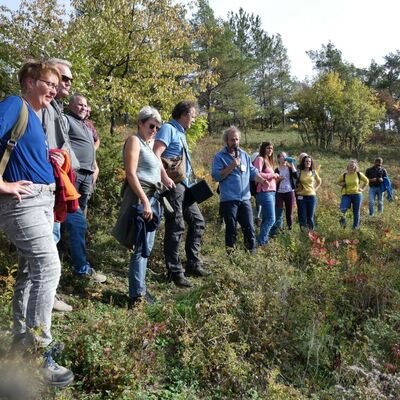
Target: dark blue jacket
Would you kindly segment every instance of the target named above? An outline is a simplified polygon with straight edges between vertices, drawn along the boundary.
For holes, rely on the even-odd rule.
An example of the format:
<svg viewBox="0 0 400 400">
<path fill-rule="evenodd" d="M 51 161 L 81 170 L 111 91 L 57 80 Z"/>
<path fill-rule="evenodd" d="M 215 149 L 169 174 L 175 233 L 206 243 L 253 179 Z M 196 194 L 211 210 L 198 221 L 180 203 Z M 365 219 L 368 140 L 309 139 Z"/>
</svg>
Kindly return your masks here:
<svg viewBox="0 0 400 400">
<path fill-rule="evenodd" d="M 144 207 L 142 203 L 138 204 L 132 206 L 132 212 L 134 231 L 133 240 L 133 244 L 135 248 L 141 246 L 142 251 L 141 254 L 142 257 L 147 258 L 150 256 L 151 251 L 148 246 L 147 239 L 147 232 L 151 232 L 157 229 L 160 225 L 162 214 L 161 208 L 157 200 L 156 202 L 151 202 L 152 212 L 153 210 L 153 216 L 151 220 L 145 220 L 143 216 Z"/>
</svg>

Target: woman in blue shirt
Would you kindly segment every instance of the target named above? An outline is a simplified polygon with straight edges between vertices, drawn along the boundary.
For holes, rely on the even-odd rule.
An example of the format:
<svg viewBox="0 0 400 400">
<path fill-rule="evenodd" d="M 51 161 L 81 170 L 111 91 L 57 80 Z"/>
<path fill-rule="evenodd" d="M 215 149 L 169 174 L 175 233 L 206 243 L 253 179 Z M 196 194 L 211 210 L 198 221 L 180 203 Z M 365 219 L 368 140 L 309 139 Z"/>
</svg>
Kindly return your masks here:
<svg viewBox="0 0 400 400">
<path fill-rule="evenodd" d="M 58 70 L 52 65 L 37 61 L 32 61 L 25 64 L 19 72 L 19 78 L 23 100 L 17 96 L 9 96 L 0 103 L 0 157 L 3 157 L 13 127 L 17 121 L 24 101 L 28 109 L 28 120 L 26 129 L 12 152 L 3 175 L 0 179 L 0 229 L 4 230 L 17 249 L 19 257 L 19 267 L 15 285 L 13 302 L 14 336 L 13 347 L 17 349 L 36 348 L 45 348 L 52 342 L 51 329 L 51 314 L 56 290 L 59 281 L 61 266 L 53 236 L 53 212 L 55 184 L 52 168 L 48 158 L 48 148 L 45 135 L 41 123 L 41 110 L 49 105 L 57 92 L 60 76 Z M 72 383 L 74 377 L 72 371 L 56 364 L 52 358 L 52 349 L 45 351 L 45 362 L 41 372 L 44 379 L 51 386 L 64 387 Z"/>
</svg>

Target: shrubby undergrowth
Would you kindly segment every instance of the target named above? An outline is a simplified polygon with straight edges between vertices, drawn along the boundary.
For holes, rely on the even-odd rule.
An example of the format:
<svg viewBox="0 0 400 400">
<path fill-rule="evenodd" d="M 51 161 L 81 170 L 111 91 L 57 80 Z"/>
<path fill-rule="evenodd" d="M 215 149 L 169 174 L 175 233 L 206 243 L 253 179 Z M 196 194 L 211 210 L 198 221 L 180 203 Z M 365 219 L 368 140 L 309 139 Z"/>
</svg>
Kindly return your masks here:
<svg viewBox="0 0 400 400">
<path fill-rule="evenodd" d="M 322 188 L 318 195 L 317 232 L 302 235 L 296 226 L 292 232 L 284 232 L 253 256 L 244 251 L 239 237 L 237 250 L 228 258 L 224 250 L 224 232 L 219 223 L 217 196 L 201 206 L 208 224 L 204 240 L 203 255 L 214 275 L 205 279 L 194 279 L 194 289 L 183 291 L 166 282 L 160 231 L 149 265 L 148 286 L 159 302 L 151 306 L 142 305 L 134 310 L 127 310 L 127 267 L 129 255 L 109 235 L 118 207 L 120 183 L 122 179 L 121 148 L 125 136 L 122 132 L 112 137 L 103 134 L 99 156 L 100 180 L 89 211 L 89 256 L 94 266 L 110 275 L 108 283 L 100 287 L 73 280 L 67 255 L 63 255 L 64 270 L 60 290 L 74 307 L 74 313 L 54 316 L 54 336 L 66 344 L 61 362 L 75 371 L 77 384 L 70 389 L 41 396 L 60 400 L 85 399 L 303 399 L 396 399 L 399 391 L 400 345 L 400 270 L 398 266 L 399 245 L 399 200 L 386 205 L 385 215 L 372 218 L 367 217 L 364 203 L 361 231 L 345 230 L 339 226 L 339 190 L 333 184 L 347 160 L 336 155 L 303 149 L 315 155 L 321 165 Z M 15 254 L 11 253 L 6 241 L 1 242 L 0 310 L 2 314 L 0 351 L 5 352 L 10 342 L 12 284 L 16 266 Z M 194 160 L 198 175 L 210 180 L 209 167 L 212 157 L 221 145 L 218 137 L 205 137 L 194 148 Z M 278 147 L 296 155 L 301 149 L 295 133 L 272 133 L 267 135 Z M 254 151 L 265 134 L 250 133 L 247 150 Z M 385 159 L 389 172 L 397 176 L 400 170 L 394 160 Z"/>
</svg>

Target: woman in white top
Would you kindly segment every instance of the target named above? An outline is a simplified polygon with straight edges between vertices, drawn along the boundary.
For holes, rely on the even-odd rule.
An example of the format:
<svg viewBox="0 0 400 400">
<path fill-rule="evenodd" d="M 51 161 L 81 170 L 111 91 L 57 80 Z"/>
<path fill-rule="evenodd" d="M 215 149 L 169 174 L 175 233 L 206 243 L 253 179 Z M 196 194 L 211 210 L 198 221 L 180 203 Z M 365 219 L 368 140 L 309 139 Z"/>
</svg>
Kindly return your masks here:
<svg viewBox="0 0 400 400">
<path fill-rule="evenodd" d="M 284 207 L 286 212 L 286 220 L 288 229 L 291 230 L 293 223 L 293 212 L 295 201 L 295 192 L 294 194 L 296 171 L 295 162 L 293 158 L 287 156 L 286 152 L 280 152 L 278 155 L 278 160 L 279 166 L 275 169 L 275 173 L 279 174 L 281 180 L 277 184 L 275 209 L 276 219 L 274 226 L 271 228 L 270 235 L 273 236 L 277 234 L 277 231 L 282 229 L 283 225 L 283 221 Z"/>
</svg>

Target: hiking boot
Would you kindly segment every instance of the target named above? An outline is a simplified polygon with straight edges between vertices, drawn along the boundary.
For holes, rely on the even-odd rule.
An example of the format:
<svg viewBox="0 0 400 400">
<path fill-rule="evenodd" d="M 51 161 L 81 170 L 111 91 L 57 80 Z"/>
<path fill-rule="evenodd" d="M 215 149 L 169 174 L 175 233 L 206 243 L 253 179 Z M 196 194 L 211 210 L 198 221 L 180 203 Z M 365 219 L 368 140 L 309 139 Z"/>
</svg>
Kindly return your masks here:
<svg viewBox="0 0 400 400">
<path fill-rule="evenodd" d="M 198 265 L 200 266 L 187 266 L 186 269 L 186 275 L 188 276 L 205 277 L 211 275 L 211 271 L 208 270 L 203 267 L 204 266 Z"/>
<path fill-rule="evenodd" d="M 86 273 L 77 275 L 79 277 L 83 277 L 87 278 L 96 283 L 104 283 L 107 279 L 107 277 L 103 274 L 95 271 L 93 268 L 89 267 L 88 271 Z"/>
<path fill-rule="evenodd" d="M 157 300 L 156 298 L 147 291 L 146 292 L 144 296 L 143 296 L 145 301 L 150 305 L 154 304 Z"/>
<path fill-rule="evenodd" d="M 56 293 L 53 306 L 53 310 L 55 311 L 62 312 L 71 312 L 73 308 L 69 305 L 60 299 L 60 298 Z"/>
<path fill-rule="evenodd" d="M 130 298 L 128 308 L 130 309 L 134 308 L 140 304 L 144 300 L 150 305 L 154 304 L 156 301 L 155 297 L 150 294 L 150 293 L 147 292 L 143 295 L 145 296 L 137 296 Z"/>
<path fill-rule="evenodd" d="M 169 278 L 170 281 L 174 282 L 175 285 L 179 287 L 185 288 L 189 288 L 193 286 L 192 285 L 190 281 L 185 277 L 184 273 L 170 273 Z"/>
<path fill-rule="evenodd" d="M 346 228 L 347 223 L 346 218 L 344 215 L 342 217 L 341 215 L 340 222 L 339 220 L 341 226 L 344 228 Z"/>
<path fill-rule="evenodd" d="M 72 371 L 66 368 L 59 365 L 54 361 L 53 356 L 59 354 L 63 348 L 62 344 L 58 344 L 53 347 L 44 354 L 44 364 L 41 370 L 42 377 L 45 384 L 49 386 L 54 387 L 63 388 L 69 386 L 73 382 L 74 378 Z"/>
</svg>

